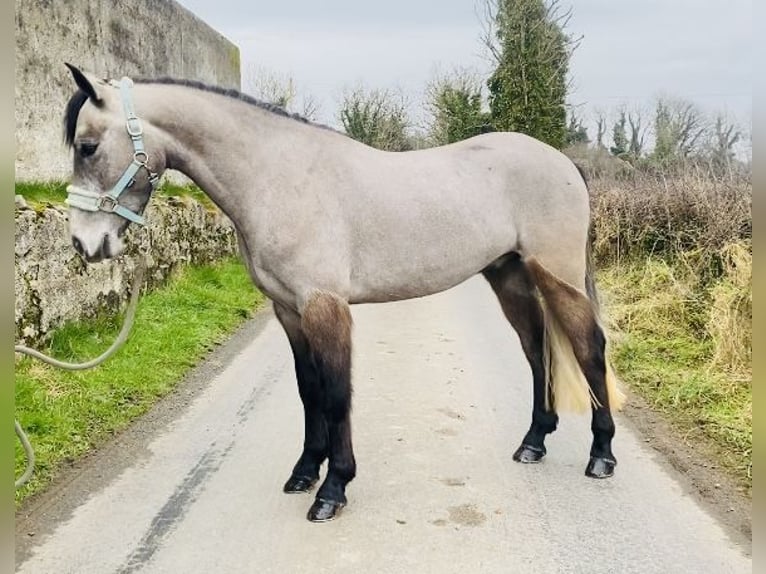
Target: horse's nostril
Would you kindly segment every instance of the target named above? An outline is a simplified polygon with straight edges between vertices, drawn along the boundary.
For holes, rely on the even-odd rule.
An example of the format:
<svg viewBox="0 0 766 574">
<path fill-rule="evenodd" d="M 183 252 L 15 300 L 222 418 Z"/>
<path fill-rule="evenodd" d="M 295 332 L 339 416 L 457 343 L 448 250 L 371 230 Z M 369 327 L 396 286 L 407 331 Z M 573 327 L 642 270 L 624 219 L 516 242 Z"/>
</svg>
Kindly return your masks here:
<svg viewBox="0 0 766 574">
<path fill-rule="evenodd" d="M 110 243 L 110 239 L 108 235 L 105 235 L 102 242 L 101 251 L 103 257 L 107 259 L 111 257 Z"/>
<path fill-rule="evenodd" d="M 83 246 L 81 242 L 78 238 L 74 237 L 72 239 L 72 243 L 74 248 L 80 255 L 84 255 L 84 250 Z"/>
</svg>

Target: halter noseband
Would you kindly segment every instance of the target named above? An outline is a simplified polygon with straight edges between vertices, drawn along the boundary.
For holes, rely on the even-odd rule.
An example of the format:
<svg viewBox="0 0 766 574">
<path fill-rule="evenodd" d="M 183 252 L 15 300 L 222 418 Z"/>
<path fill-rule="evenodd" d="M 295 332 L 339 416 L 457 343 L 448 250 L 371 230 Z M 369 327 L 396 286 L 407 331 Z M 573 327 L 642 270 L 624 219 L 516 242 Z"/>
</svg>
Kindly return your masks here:
<svg viewBox="0 0 766 574">
<path fill-rule="evenodd" d="M 130 90 L 134 83 L 129 77 L 124 77 L 118 82 L 112 80 L 111 84 L 119 88 L 126 119 L 126 130 L 132 141 L 134 149 L 133 160 L 113 188 L 109 191 L 101 194 L 73 185 L 67 187 L 68 196 L 65 202 L 69 206 L 92 212 L 103 211 L 109 213 L 114 213 L 132 222 L 142 225 L 146 224 L 145 217 L 130 210 L 119 203 L 119 197 L 135 183 L 134 177 L 142 167 L 146 172 L 153 192 L 159 183 L 159 175 L 151 171 L 148 165 L 148 156 L 144 146 L 142 125 L 134 110 Z"/>
</svg>

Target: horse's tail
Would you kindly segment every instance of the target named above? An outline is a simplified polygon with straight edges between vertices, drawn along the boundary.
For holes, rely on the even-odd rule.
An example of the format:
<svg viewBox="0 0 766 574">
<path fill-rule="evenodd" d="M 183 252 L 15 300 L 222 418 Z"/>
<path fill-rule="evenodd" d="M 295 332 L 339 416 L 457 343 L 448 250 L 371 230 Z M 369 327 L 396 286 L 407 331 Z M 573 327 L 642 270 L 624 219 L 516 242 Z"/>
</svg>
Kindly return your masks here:
<svg viewBox="0 0 766 574">
<path fill-rule="evenodd" d="M 591 227 L 586 247 L 585 293 L 557 277 L 532 257 L 525 261 L 541 294 L 544 319 L 544 361 L 548 391 L 546 395 L 546 408 L 553 408 L 558 412 L 568 411 L 581 412 L 589 410 L 592 405 L 600 406 L 588 384 L 573 345 L 577 345 L 578 354 L 582 357 L 594 352 L 602 354 L 606 370 L 606 389 L 610 410 L 620 410 L 625 402 L 625 396 L 618 387 L 616 377 L 606 356 L 607 338 L 600 319 L 600 305 L 593 275 L 592 232 Z"/>
</svg>

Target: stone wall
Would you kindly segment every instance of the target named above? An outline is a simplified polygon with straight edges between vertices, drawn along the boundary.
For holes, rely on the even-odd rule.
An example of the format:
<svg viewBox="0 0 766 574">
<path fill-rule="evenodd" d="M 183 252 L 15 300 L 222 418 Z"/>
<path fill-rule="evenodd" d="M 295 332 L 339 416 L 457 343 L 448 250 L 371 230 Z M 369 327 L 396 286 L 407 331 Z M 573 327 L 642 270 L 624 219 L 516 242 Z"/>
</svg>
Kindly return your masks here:
<svg viewBox="0 0 766 574">
<path fill-rule="evenodd" d="M 76 89 L 64 61 L 103 77 L 141 76 L 146 77 L 168 76 L 199 81 L 230 88 L 240 89 L 239 48 L 173 0 L 15 0 L 16 63 L 15 90 L 16 181 L 65 181 L 71 172 L 71 154 L 63 145 L 62 119 L 66 103 Z M 38 343 L 53 329 L 67 321 L 83 319 L 105 309 L 115 310 L 125 303 L 139 248 L 148 251 L 150 267 L 148 286 L 161 282 L 178 263 L 202 263 L 237 253 L 234 229 L 225 217 L 188 198 L 166 200 L 156 196 L 147 212 L 151 223 L 147 229 L 131 229 L 128 242 L 133 246 L 121 260 L 87 267 L 71 247 L 65 207 L 51 207 L 40 210 L 17 205 L 15 253 L 15 321 L 17 342 Z"/>
<path fill-rule="evenodd" d="M 65 180 L 71 171 L 71 158 L 63 144 L 62 119 L 66 102 L 76 89 L 64 62 L 68 62 L 102 77 L 143 76 L 169 76 L 200 81 L 231 88 L 240 88 L 240 56 L 236 46 L 180 5 L 170 0 L 15 0 L 16 65 L 15 90 L 16 179 L 26 181 Z"/>
<path fill-rule="evenodd" d="M 117 260 L 87 266 L 71 246 L 65 207 L 50 207 L 38 210 L 22 205 L 16 208 L 15 264 L 15 329 L 17 342 L 32 344 L 44 340 L 49 332 L 67 321 L 89 317 L 105 310 L 113 312 L 121 308 L 126 301 L 139 253 L 146 253 L 149 266 L 146 281 L 149 286 L 162 282 L 177 265 L 185 263 L 203 263 L 238 254 L 236 236 L 230 221 L 217 210 L 211 209 L 188 197 L 174 198 L 155 197 L 147 210 L 148 226 L 144 229 L 132 226 L 127 235 L 128 253 Z"/>
</svg>

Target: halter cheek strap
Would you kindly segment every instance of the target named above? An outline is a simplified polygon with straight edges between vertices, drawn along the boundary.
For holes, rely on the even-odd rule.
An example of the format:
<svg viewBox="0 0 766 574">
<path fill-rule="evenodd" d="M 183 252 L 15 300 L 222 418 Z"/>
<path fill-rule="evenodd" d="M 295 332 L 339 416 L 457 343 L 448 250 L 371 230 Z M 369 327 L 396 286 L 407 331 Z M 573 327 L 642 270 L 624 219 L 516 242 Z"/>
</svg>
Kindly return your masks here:
<svg viewBox="0 0 766 574">
<path fill-rule="evenodd" d="M 98 193 L 73 185 L 67 187 L 68 196 L 65 202 L 69 206 L 92 212 L 102 211 L 116 214 L 130 221 L 144 226 L 147 222 L 143 216 L 132 211 L 119 203 L 119 197 L 135 183 L 135 176 L 140 169 L 145 169 L 153 192 L 159 183 L 159 175 L 151 171 L 148 165 L 148 157 L 144 146 L 142 125 L 134 110 L 131 94 L 132 80 L 126 76 L 118 83 L 113 81 L 112 85 L 119 87 L 121 99 L 126 119 L 126 130 L 132 141 L 134 150 L 133 160 L 112 189 L 105 193 Z"/>
</svg>

